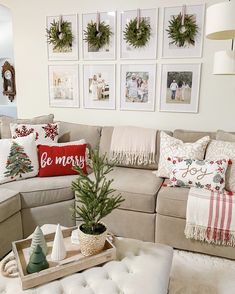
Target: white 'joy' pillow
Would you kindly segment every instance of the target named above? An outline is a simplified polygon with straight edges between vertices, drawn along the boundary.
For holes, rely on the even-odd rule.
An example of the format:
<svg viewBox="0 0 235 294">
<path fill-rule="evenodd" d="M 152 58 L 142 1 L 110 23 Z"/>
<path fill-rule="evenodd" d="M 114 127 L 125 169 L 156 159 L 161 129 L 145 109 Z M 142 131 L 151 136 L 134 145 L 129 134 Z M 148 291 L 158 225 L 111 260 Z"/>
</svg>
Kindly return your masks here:
<svg viewBox="0 0 235 294">
<path fill-rule="evenodd" d="M 38 173 L 39 168 L 37 154 L 37 147 L 35 141 L 35 134 L 31 134 L 25 137 L 14 139 L 4 139 L 0 140 L 0 184 L 16 180 L 19 180 L 32 177 L 35 177 Z"/>
<path fill-rule="evenodd" d="M 185 143 L 181 140 L 177 139 L 166 134 L 165 132 L 161 131 L 160 136 L 160 155 L 158 167 L 158 171 L 156 173 L 157 177 L 169 178 L 172 167 L 172 163 L 169 158 L 175 157 L 199 160 L 203 160 L 204 158 L 206 148 L 210 140 L 210 136 L 206 136 L 193 143 Z"/>
</svg>

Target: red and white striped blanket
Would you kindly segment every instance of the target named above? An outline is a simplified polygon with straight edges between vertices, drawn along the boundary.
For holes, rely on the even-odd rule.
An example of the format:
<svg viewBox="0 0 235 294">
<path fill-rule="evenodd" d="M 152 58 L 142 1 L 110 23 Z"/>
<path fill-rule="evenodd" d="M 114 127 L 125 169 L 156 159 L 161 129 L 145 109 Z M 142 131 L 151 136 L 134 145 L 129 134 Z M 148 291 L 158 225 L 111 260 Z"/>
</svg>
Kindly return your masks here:
<svg viewBox="0 0 235 294">
<path fill-rule="evenodd" d="M 186 238 L 198 240 L 219 245 L 226 245 L 230 246 L 235 247 L 235 199 L 233 194 L 226 192 L 222 193 L 214 192 L 207 190 L 195 188 L 191 188 L 189 194 L 187 206 L 186 221 L 185 234 Z"/>
</svg>

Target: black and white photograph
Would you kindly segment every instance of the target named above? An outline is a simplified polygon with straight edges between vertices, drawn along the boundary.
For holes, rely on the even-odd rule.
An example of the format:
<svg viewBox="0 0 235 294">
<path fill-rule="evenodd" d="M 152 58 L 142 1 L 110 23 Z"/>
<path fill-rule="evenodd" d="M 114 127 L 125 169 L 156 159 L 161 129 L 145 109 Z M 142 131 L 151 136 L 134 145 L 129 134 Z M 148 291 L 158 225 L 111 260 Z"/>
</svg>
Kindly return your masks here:
<svg viewBox="0 0 235 294">
<path fill-rule="evenodd" d="M 163 64 L 162 67 L 162 79 L 160 102 L 160 111 L 181 112 L 197 112 L 198 110 L 199 89 L 200 81 L 200 72 L 201 64 Z"/>
<path fill-rule="evenodd" d="M 202 4 L 198 5 L 185 5 L 173 7 L 164 7 L 163 31 L 162 54 L 162 58 L 200 58 L 202 54 L 203 37 L 204 25 L 204 14 L 205 6 Z"/>
<path fill-rule="evenodd" d="M 115 65 L 84 65 L 83 69 L 84 91 L 84 108 L 111 109 L 115 109 Z"/>
<path fill-rule="evenodd" d="M 121 67 L 121 110 L 133 110 L 154 111 L 155 90 L 156 65 L 144 65 L 143 64 L 139 65 L 129 64 L 131 65 L 122 64 Z"/>
</svg>

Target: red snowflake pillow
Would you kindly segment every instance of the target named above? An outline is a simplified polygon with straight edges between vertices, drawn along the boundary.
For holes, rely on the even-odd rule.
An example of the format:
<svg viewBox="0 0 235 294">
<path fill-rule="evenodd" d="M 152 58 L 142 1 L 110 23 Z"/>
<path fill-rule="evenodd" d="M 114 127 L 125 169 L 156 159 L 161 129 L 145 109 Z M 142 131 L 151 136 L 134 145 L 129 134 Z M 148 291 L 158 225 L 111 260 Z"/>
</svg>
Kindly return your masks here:
<svg viewBox="0 0 235 294">
<path fill-rule="evenodd" d="M 66 145 L 58 146 L 38 145 L 39 172 L 38 176 L 41 177 L 59 176 L 66 175 L 71 175 L 78 173 L 72 169 L 74 165 L 79 165 L 84 173 L 87 173 L 86 164 L 86 150 L 87 144 L 79 144 L 77 145 Z"/>
<path fill-rule="evenodd" d="M 57 143 L 59 134 L 59 123 L 51 123 L 38 125 L 24 124 L 15 124 L 13 122 L 10 126 L 12 138 L 15 139 L 19 137 L 23 137 L 28 136 L 28 135 L 33 133 L 35 134 L 36 142 L 37 145 L 42 144 L 44 144 Z"/>
</svg>

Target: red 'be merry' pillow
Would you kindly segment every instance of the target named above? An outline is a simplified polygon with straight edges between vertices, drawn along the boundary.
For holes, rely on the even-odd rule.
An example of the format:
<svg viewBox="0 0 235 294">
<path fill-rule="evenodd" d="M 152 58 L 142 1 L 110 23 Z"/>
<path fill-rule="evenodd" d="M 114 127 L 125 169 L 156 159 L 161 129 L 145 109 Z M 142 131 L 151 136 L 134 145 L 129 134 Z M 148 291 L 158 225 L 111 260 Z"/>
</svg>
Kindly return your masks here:
<svg viewBox="0 0 235 294">
<path fill-rule="evenodd" d="M 74 165 L 79 165 L 85 174 L 87 173 L 86 166 L 86 143 L 81 145 L 57 146 L 39 145 L 38 148 L 39 168 L 39 172 L 38 176 L 41 177 L 59 176 L 66 175 L 72 175 L 78 173 L 72 169 Z"/>
</svg>

